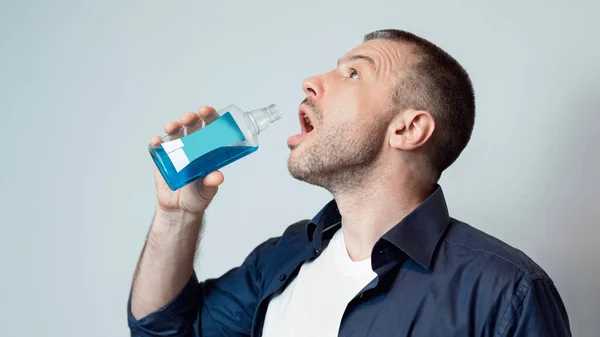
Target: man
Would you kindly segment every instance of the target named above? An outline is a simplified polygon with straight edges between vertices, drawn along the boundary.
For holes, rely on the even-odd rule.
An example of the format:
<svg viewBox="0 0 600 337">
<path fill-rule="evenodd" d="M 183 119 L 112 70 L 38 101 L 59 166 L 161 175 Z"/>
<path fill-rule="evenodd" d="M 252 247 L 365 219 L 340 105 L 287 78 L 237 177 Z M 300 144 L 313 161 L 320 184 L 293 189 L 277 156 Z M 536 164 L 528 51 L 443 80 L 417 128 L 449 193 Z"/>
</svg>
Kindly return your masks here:
<svg viewBox="0 0 600 337">
<path fill-rule="evenodd" d="M 304 81 L 303 87 L 306 97 L 299 110 L 302 133 L 289 139 L 289 171 L 294 178 L 328 189 L 335 198 L 312 219 L 291 224 L 283 234 L 259 245 L 242 264 L 218 278 L 199 282 L 192 268 L 204 212 L 224 179 L 220 172 L 213 172 L 202 181 L 172 192 L 157 172 L 155 180 L 159 205 L 135 274 L 130 297 L 128 321 L 133 336 L 529 336 L 571 336 L 567 313 L 553 282 L 543 270 L 521 252 L 449 216 L 442 190 L 437 183 L 443 171 L 455 161 L 470 140 L 475 114 L 473 89 L 467 73 L 453 58 L 431 43 L 405 31 L 385 30 L 368 34 L 362 44 L 340 59 L 337 69 Z M 168 134 L 203 117 L 209 117 L 215 110 L 204 107 L 196 114 L 190 113 L 164 127 Z"/>
</svg>

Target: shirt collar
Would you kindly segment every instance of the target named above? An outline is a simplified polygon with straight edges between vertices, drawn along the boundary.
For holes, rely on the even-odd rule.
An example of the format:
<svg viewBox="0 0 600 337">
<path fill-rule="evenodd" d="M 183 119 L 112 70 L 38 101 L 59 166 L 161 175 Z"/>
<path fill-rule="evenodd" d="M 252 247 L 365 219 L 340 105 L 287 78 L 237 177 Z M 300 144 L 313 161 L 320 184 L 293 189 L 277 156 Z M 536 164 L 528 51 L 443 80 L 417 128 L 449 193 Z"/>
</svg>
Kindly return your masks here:
<svg viewBox="0 0 600 337">
<path fill-rule="evenodd" d="M 389 242 L 425 268 L 430 270 L 435 251 L 442 236 L 450 221 L 448 210 L 444 195 L 441 187 L 437 184 L 429 197 L 403 219 L 380 238 Z M 336 203 L 334 199 L 327 204 L 308 222 L 306 227 L 308 239 L 313 242 L 316 252 L 320 253 L 324 241 L 331 237 L 331 229 L 337 228 L 341 221 L 341 217 Z"/>
</svg>

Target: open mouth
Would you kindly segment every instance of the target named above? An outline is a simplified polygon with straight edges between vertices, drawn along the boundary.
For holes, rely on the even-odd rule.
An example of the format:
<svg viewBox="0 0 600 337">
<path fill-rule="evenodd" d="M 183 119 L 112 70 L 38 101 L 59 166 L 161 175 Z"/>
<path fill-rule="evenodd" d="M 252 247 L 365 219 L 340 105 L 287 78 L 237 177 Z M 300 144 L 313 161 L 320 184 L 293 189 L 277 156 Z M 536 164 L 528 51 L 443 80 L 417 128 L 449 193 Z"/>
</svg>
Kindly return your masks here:
<svg viewBox="0 0 600 337">
<path fill-rule="evenodd" d="M 287 142 L 288 146 L 293 149 L 299 145 L 305 137 L 315 129 L 313 125 L 313 120 L 310 119 L 315 117 L 310 114 L 310 112 L 301 107 L 298 114 L 301 127 L 301 131 L 300 133 L 289 138 Z"/>
<path fill-rule="evenodd" d="M 312 122 L 309 117 L 305 112 L 300 112 L 299 117 L 302 130 L 302 133 L 310 133 L 314 128 Z"/>
</svg>

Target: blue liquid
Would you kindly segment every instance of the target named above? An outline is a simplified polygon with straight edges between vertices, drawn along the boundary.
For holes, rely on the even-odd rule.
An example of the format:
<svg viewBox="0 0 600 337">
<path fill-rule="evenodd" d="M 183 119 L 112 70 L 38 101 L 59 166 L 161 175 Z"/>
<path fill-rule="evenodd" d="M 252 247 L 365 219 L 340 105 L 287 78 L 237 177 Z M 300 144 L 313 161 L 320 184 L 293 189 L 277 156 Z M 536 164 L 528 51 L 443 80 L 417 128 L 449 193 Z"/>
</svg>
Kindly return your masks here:
<svg viewBox="0 0 600 337">
<path fill-rule="evenodd" d="M 193 161 L 181 171 L 177 172 L 163 148 L 161 146 L 150 148 L 150 153 L 154 161 L 161 173 L 170 188 L 174 191 L 196 180 L 204 177 L 210 173 L 256 151 L 259 147 L 245 146 L 224 146 L 211 151 L 205 154 Z"/>
</svg>

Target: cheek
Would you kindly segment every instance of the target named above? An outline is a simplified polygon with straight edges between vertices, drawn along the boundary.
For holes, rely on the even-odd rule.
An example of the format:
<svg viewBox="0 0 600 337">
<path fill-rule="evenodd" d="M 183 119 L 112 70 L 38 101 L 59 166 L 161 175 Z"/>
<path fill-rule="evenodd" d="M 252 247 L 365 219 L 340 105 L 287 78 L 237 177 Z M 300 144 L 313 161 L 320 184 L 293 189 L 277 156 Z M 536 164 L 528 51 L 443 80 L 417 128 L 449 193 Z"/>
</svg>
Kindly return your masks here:
<svg viewBox="0 0 600 337">
<path fill-rule="evenodd" d="M 322 122 L 325 130 L 329 133 L 338 133 L 342 132 L 357 123 L 357 114 L 353 107 L 343 106 L 339 106 L 334 107 L 326 113 L 324 114 Z"/>
<path fill-rule="evenodd" d="M 348 112 L 353 114 L 357 118 L 361 118 L 364 116 L 370 116 L 381 107 L 383 100 L 379 92 L 372 90 L 369 88 L 360 87 L 360 91 L 358 87 L 348 91 L 341 99 Z"/>
<path fill-rule="evenodd" d="M 330 87 L 320 104 L 323 110 L 323 121 L 326 125 L 330 122 L 337 122 L 342 123 L 347 122 L 358 123 L 362 123 L 371 119 L 384 108 L 384 105 L 389 103 L 389 99 L 386 95 L 385 89 L 376 84 L 368 85 L 361 85 L 357 83 L 348 83 L 344 82 Z"/>
<path fill-rule="evenodd" d="M 324 115 L 324 122 L 339 123 L 345 124 L 348 123 L 353 122 L 360 118 L 361 112 L 364 108 L 360 101 L 357 97 L 350 95 L 344 95 L 331 102 L 330 109 L 325 110 L 331 112 Z"/>
</svg>

